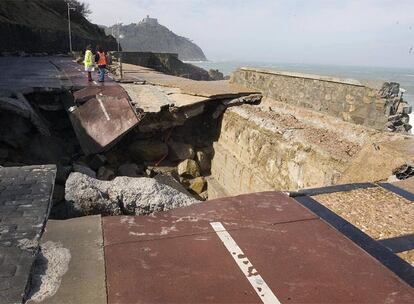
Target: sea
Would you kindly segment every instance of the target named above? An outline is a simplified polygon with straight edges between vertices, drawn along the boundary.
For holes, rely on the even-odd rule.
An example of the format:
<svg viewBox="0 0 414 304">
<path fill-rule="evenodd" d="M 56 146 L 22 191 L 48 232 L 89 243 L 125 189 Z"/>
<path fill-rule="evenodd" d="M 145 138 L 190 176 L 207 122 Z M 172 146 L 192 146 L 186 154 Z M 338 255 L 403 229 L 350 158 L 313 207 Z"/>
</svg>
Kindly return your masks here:
<svg viewBox="0 0 414 304">
<path fill-rule="evenodd" d="M 193 64 L 207 70 L 212 69 L 217 69 L 226 75 L 229 75 L 239 67 L 251 67 L 271 69 L 281 71 L 286 71 L 337 77 L 339 78 L 354 79 L 361 81 L 380 83 L 387 82 L 398 82 L 401 88 L 405 89 L 404 98 L 414 109 L 414 68 L 363 67 L 355 66 L 324 65 L 310 64 L 279 63 L 265 62 L 232 61 L 207 61 L 203 62 L 190 62 Z M 414 117 L 411 115 L 411 124 L 414 120 Z"/>
</svg>

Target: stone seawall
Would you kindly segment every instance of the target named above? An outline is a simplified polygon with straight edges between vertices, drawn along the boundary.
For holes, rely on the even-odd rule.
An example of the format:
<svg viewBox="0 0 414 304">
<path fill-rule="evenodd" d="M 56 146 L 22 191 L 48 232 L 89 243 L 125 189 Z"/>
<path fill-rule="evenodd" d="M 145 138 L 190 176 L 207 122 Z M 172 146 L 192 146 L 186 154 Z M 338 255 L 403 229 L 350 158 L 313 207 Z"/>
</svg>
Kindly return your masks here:
<svg viewBox="0 0 414 304">
<path fill-rule="evenodd" d="M 387 120 L 386 110 L 387 106 L 387 100 L 378 95 L 378 89 L 366 86 L 355 80 L 344 80 L 336 78 L 294 73 L 273 71 L 260 69 L 246 68 L 241 68 L 232 74 L 231 82 L 243 85 L 249 88 L 260 90 L 265 96 L 281 102 L 299 106 L 305 108 L 328 114 L 341 119 L 345 121 L 367 126 L 380 130 L 384 130 Z"/>
<path fill-rule="evenodd" d="M 122 55 L 122 62 L 129 64 L 137 65 L 153 69 L 159 72 L 165 73 L 165 74 L 183 77 L 195 80 L 211 80 L 208 72 L 202 68 L 189 64 L 183 62 L 179 59 L 177 54 L 171 53 L 163 53 L 141 52 L 111 52 L 112 56 L 117 59 Z"/>
<path fill-rule="evenodd" d="M 219 138 L 214 144 L 214 157 L 212 161 L 211 178 L 209 185 L 209 199 L 230 195 L 273 190 L 293 190 L 326 186 L 344 183 L 361 182 L 373 182 L 387 179 L 391 175 L 393 170 L 408 161 L 414 161 L 414 141 L 412 137 L 399 134 L 384 132 L 342 121 L 337 118 L 269 99 L 265 99 L 260 106 L 245 105 L 228 109 L 223 115 Z"/>
</svg>

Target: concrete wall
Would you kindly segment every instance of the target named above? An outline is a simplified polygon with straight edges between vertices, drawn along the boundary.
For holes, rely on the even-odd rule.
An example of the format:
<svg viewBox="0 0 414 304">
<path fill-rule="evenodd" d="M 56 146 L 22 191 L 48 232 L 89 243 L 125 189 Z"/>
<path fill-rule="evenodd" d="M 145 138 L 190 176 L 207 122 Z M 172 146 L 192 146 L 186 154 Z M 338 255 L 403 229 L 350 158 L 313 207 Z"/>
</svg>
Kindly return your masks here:
<svg viewBox="0 0 414 304">
<path fill-rule="evenodd" d="M 378 89 L 368 87 L 354 80 L 343 80 L 335 78 L 286 72 L 279 72 L 259 69 L 245 68 L 241 68 L 232 74 L 231 82 L 239 84 L 253 89 L 260 90 L 264 95 L 277 101 L 299 106 L 328 114 L 341 119 L 345 121 L 367 126 L 380 130 L 384 130 L 387 119 L 385 115 L 386 104 L 386 100 L 377 95 Z"/>
</svg>

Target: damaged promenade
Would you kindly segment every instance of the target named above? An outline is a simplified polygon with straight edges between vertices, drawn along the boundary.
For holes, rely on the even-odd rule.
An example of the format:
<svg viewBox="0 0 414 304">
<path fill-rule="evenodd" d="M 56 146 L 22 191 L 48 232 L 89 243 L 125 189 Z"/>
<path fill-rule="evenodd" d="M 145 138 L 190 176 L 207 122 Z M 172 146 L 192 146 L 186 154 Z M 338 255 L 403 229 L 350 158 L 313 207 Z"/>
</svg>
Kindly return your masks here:
<svg viewBox="0 0 414 304">
<path fill-rule="evenodd" d="M 45 56 L 41 57 L 0 57 L 0 125 L 0 213 L 0 257 L 1 273 L 0 303 L 222 303 L 387 302 L 410 303 L 414 301 L 413 239 L 414 195 L 414 142 L 407 117 L 411 109 L 399 94 L 396 83 L 373 88 L 359 82 L 309 75 L 241 68 L 228 81 L 198 81 L 161 73 L 151 68 L 124 63 L 121 77 L 116 61 L 106 84 L 87 83 L 81 67 L 71 57 Z"/>
</svg>

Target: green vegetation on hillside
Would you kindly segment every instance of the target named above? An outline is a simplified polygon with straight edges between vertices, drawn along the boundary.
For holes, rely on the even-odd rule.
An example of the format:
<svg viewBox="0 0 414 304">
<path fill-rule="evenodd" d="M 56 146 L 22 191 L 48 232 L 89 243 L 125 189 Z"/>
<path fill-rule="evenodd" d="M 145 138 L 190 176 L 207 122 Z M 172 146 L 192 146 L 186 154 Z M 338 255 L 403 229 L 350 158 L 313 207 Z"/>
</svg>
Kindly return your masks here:
<svg viewBox="0 0 414 304">
<path fill-rule="evenodd" d="M 11 52 L 15 51 L 56 53 L 69 51 L 67 5 L 64 0 L 0 0 L 0 32 L 2 39 L 0 46 L 0 51 L 4 51 Z M 72 24 L 72 34 L 73 50 L 78 51 L 84 49 L 86 45 L 90 43 L 93 45 L 100 44 L 109 50 L 116 49 L 116 42 L 114 38 L 106 35 L 102 29 L 88 21 L 84 15 L 88 13 L 87 7 L 75 1 L 72 1 L 75 8 L 71 13 Z"/>
</svg>

